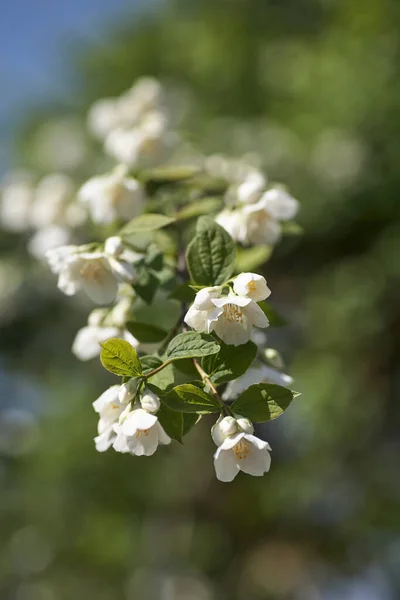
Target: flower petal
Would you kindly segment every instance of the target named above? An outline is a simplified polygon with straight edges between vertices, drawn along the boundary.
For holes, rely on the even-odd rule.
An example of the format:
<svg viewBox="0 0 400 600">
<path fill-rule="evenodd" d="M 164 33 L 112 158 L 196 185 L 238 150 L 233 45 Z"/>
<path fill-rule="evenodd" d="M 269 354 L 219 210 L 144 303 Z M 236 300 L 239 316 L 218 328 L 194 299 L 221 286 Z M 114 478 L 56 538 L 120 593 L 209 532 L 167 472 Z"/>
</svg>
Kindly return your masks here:
<svg viewBox="0 0 400 600">
<path fill-rule="evenodd" d="M 122 429 L 125 435 L 130 436 L 134 435 L 138 430 L 147 430 L 151 428 L 155 425 L 158 420 L 157 416 L 149 413 L 143 409 L 139 408 L 132 411 L 128 416 L 122 425 Z"/>
<path fill-rule="evenodd" d="M 225 450 L 220 446 L 214 454 L 214 463 L 217 479 L 223 482 L 231 482 L 236 476 L 240 469 L 236 463 L 235 457 L 234 453 L 230 450 Z"/>
</svg>

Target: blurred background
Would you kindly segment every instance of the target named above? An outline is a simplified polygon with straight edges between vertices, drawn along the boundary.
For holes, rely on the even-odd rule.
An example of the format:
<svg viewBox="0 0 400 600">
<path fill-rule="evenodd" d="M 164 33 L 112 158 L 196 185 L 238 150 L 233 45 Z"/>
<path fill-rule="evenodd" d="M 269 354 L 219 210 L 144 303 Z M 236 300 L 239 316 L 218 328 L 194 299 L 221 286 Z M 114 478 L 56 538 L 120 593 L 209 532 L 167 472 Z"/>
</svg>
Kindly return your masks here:
<svg viewBox="0 0 400 600">
<path fill-rule="evenodd" d="M 97 149 L 83 127 L 87 108 L 98 98 L 119 95 L 141 75 L 154 75 L 171 88 L 190 145 L 208 154 L 257 155 L 271 180 L 283 181 L 302 205 L 299 221 L 305 235 L 284 239 L 265 268 L 275 304 L 291 324 L 270 332 L 270 342 L 283 353 L 301 396 L 280 419 L 264 426 L 260 433 L 273 447 L 272 471 L 262 479 L 239 475 L 231 485 L 215 479 L 207 419 L 187 437 L 184 450 L 176 444 L 144 460 L 111 452 L 96 454 L 93 442 L 97 420 L 90 403 L 113 381 L 96 361 L 82 364 L 69 352 L 77 328 L 84 326 L 89 306 L 61 295 L 46 267 L 29 258 L 24 233 L 0 232 L 0 595 L 2 600 L 245 600 L 394 600 L 400 597 L 400 480 L 399 476 L 400 238 L 400 3 L 396 0 L 191 0 L 64 2 L 4 1 L 0 26 L 0 170 L 6 179 L 12 167 L 41 176 L 60 169 L 84 180 L 93 173 Z"/>
</svg>

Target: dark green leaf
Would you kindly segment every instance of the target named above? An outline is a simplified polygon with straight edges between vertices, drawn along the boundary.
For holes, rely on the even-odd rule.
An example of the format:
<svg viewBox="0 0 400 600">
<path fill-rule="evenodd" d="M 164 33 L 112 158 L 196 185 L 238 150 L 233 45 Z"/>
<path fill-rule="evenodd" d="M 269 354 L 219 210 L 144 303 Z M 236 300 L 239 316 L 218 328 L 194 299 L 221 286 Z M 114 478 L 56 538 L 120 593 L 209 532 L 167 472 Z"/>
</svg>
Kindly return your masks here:
<svg viewBox="0 0 400 600">
<path fill-rule="evenodd" d="M 286 319 L 279 314 L 269 303 L 263 301 L 258 303 L 260 307 L 269 320 L 270 326 L 277 327 L 285 326 L 287 323 Z"/>
<path fill-rule="evenodd" d="M 138 268 L 137 273 L 137 280 L 133 286 L 138 295 L 148 304 L 151 303 L 159 287 L 160 283 L 157 277 L 149 270 L 143 266 Z"/>
<path fill-rule="evenodd" d="M 195 413 L 179 413 L 183 415 L 183 436 L 185 436 L 201 419 L 201 415 L 199 415 Z"/>
<path fill-rule="evenodd" d="M 117 338 L 112 338 L 101 344 L 102 350 L 101 349 L 100 359 L 103 366 L 108 370 L 115 374 L 122 376 L 131 377 L 140 376 L 142 373 L 141 365 L 136 350 L 127 341 Z"/>
<path fill-rule="evenodd" d="M 196 234 L 187 249 L 186 258 L 188 268 L 192 281 L 196 284 L 206 286 L 218 285 L 223 283 L 230 278 L 234 270 L 236 255 L 236 248 L 231 236 L 210 217 L 200 217 L 197 223 Z"/>
<path fill-rule="evenodd" d="M 257 355 L 257 346 L 251 341 L 241 345 L 239 349 L 234 346 L 225 344 L 220 340 L 221 351 L 217 354 L 203 358 L 203 368 L 210 376 L 212 382 L 219 384 L 235 379 L 246 372 Z"/>
<path fill-rule="evenodd" d="M 140 361 L 142 365 L 143 373 L 145 375 L 149 372 L 159 367 L 163 362 L 159 357 L 152 355 L 145 355 L 140 358 Z"/>
<path fill-rule="evenodd" d="M 171 409 L 182 412 L 195 413 L 213 413 L 221 411 L 221 407 L 218 401 L 212 396 L 192 383 L 176 386 L 168 395 L 164 397 L 164 400 Z"/>
<path fill-rule="evenodd" d="M 203 334 L 192 331 L 179 334 L 169 343 L 165 355 L 165 359 L 177 360 L 187 358 L 198 358 L 214 354 L 220 351 L 220 346 L 211 335 Z"/>
<path fill-rule="evenodd" d="M 156 326 L 148 324 L 143 323 L 139 323 L 135 321 L 129 321 L 126 325 L 126 327 L 131 334 L 141 343 L 156 343 L 161 341 L 167 336 L 167 332 Z"/>
<path fill-rule="evenodd" d="M 182 302 L 192 303 L 195 297 L 196 293 L 187 283 L 182 283 L 175 287 L 170 294 L 169 297 L 178 300 Z"/>
<path fill-rule="evenodd" d="M 178 412 L 171 409 L 162 401 L 160 408 L 157 413 L 157 416 L 161 424 L 168 436 L 182 444 L 183 429 L 183 425 L 184 421 L 182 412 Z"/>
<path fill-rule="evenodd" d="M 264 383 L 259 383 L 251 386 L 237 398 L 237 400 L 232 404 L 231 409 L 236 413 L 248 418 L 253 422 L 265 422 L 277 418 L 286 410 L 293 400 L 299 394 L 279 385 Z"/>
</svg>

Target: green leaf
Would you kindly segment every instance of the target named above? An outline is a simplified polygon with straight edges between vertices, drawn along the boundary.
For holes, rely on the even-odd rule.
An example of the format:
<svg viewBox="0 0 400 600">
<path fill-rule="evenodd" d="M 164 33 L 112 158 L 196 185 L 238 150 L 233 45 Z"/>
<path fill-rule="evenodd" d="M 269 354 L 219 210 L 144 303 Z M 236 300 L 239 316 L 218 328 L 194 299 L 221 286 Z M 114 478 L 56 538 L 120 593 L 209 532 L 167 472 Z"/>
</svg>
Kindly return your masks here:
<svg viewBox="0 0 400 600">
<path fill-rule="evenodd" d="M 155 386 L 160 390 L 164 391 L 174 385 L 174 372 L 172 364 L 165 367 L 160 371 L 148 379 L 147 382 L 151 386 Z M 148 375 L 149 372 L 157 368 L 163 364 L 163 362 L 159 357 L 151 355 L 148 355 L 141 357 L 141 361 L 144 375 Z"/>
<path fill-rule="evenodd" d="M 269 303 L 263 301 L 258 303 L 260 307 L 269 320 L 270 326 L 277 327 L 281 327 L 286 325 L 287 323 L 286 319 L 279 314 Z"/>
<path fill-rule="evenodd" d="M 222 206 L 222 200 L 218 198 L 210 197 L 206 197 L 199 200 L 197 200 L 188 204 L 177 213 L 177 219 L 182 220 L 209 214 L 218 211 Z"/>
<path fill-rule="evenodd" d="M 129 321 L 126 325 L 126 327 L 131 334 L 141 343 L 157 343 L 163 340 L 167 335 L 166 331 L 156 326 L 148 324 L 143 323 L 139 323 L 135 321 Z"/>
<path fill-rule="evenodd" d="M 203 368 L 210 377 L 211 381 L 218 384 L 230 381 L 245 373 L 252 363 L 257 354 L 257 345 L 250 341 L 240 346 L 240 349 L 234 346 L 226 344 L 220 341 L 221 350 L 218 354 L 211 356 L 205 357 L 202 364 Z"/>
<path fill-rule="evenodd" d="M 102 350 L 101 349 L 100 359 L 103 366 L 108 370 L 117 375 L 129 377 L 136 377 L 142 375 L 142 369 L 136 350 L 127 341 L 117 338 L 112 338 L 101 344 Z"/>
<path fill-rule="evenodd" d="M 148 304 L 152 304 L 151 303 L 159 287 L 160 283 L 158 278 L 151 271 L 144 266 L 142 266 L 137 269 L 137 280 L 133 286 L 138 295 Z"/>
<path fill-rule="evenodd" d="M 176 183 L 188 179 L 202 171 L 198 167 L 194 166 L 182 166 L 178 167 L 162 167 L 143 172 L 142 177 L 146 182 L 151 181 L 159 183 Z"/>
<path fill-rule="evenodd" d="M 221 411 L 221 404 L 212 396 L 193 384 L 188 383 L 177 386 L 166 396 L 165 395 L 164 400 L 171 409 L 182 412 L 193 413 L 215 413 Z"/>
<path fill-rule="evenodd" d="M 284 234 L 291 235 L 301 235 L 304 233 L 304 229 L 297 223 L 293 221 L 287 221 L 281 223 L 281 229 Z"/>
<path fill-rule="evenodd" d="M 187 283 L 182 283 L 177 286 L 170 292 L 169 297 L 170 298 L 178 300 L 181 302 L 188 302 L 192 303 L 195 297 L 196 293 Z"/>
<path fill-rule="evenodd" d="M 291 403 L 293 399 L 299 395 L 291 390 L 279 385 L 264 383 L 259 383 L 251 386 L 236 399 L 231 408 L 234 412 L 248 418 L 253 422 L 265 422 L 279 417 L 288 407 Z"/>
<path fill-rule="evenodd" d="M 143 373 L 145 375 L 149 372 L 157 368 L 163 364 L 163 362 L 158 356 L 150 355 L 145 355 L 140 358 L 140 361 L 142 365 Z"/>
<path fill-rule="evenodd" d="M 120 230 L 119 234 L 122 238 L 136 234 L 140 234 L 157 230 L 167 226 L 176 221 L 175 218 L 160 214 L 144 214 L 135 218 L 129 222 Z"/>
<path fill-rule="evenodd" d="M 198 358 L 214 354 L 220 351 L 220 346 L 211 335 L 191 331 L 178 334 L 168 345 L 165 355 L 165 359 L 176 360 L 188 358 Z"/>
<path fill-rule="evenodd" d="M 173 439 L 181 443 L 183 434 L 184 418 L 182 412 L 178 412 L 171 409 L 162 401 L 160 408 L 157 413 L 158 420 L 164 429 L 167 434 Z"/>
<path fill-rule="evenodd" d="M 259 245 L 251 248 L 238 248 L 236 264 L 236 272 L 240 273 L 243 272 L 253 272 L 255 271 L 266 262 L 267 262 L 271 255 L 273 250 L 273 246 L 263 245 Z"/>
<path fill-rule="evenodd" d="M 158 387 L 159 389 L 164 391 L 167 390 L 173 386 L 175 382 L 174 379 L 174 372 L 172 364 L 169 364 L 156 374 L 149 378 L 148 382 Z"/>
<path fill-rule="evenodd" d="M 183 436 L 184 436 L 201 420 L 202 416 L 195 413 L 180 413 L 183 417 Z"/>
<path fill-rule="evenodd" d="M 223 283 L 230 278 L 234 270 L 236 254 L 236 248 L 231 236 L 210 217 L 199 217 L 197 224 L 195 236 L 188 246 L 186 256 L 187 265 L 192 281 L 196 284 L 206 286 L 218 285 Z"/>
</svg>

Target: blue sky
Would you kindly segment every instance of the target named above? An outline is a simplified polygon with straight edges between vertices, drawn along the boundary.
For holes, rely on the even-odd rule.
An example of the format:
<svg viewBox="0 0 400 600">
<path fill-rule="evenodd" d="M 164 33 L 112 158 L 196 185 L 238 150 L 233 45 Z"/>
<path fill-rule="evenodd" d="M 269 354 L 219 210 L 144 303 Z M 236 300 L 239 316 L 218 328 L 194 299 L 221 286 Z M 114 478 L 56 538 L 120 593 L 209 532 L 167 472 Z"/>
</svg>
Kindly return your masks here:
<svg viewBox="0 0 400 600">
<path fill-rule="evenodd" d="M 65 84 L 66 60 L 68 46 L 72 47 L 77 40 L 94 41 L 99 39 L 100 32 L 109 19 L 113 20 L 144 5 L 158 1 L 156 0 L 0 0 L 1 7 L 0 36 L 0 171 L 3 171 L 7 161 L 7 143 L 11 136 L 15 117 L 27 106 L 38 103 L 53 93 L 59 94 Z"/>
</svg>

